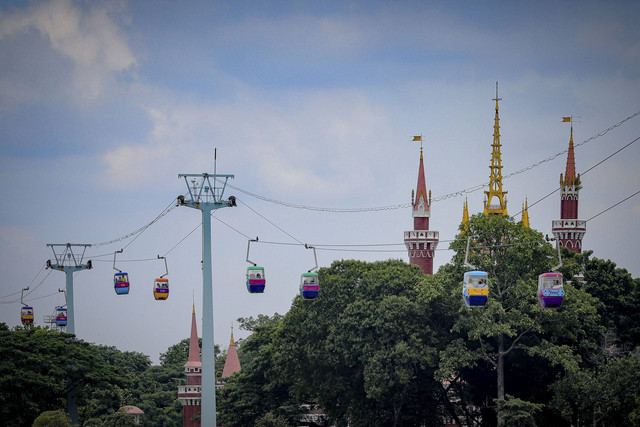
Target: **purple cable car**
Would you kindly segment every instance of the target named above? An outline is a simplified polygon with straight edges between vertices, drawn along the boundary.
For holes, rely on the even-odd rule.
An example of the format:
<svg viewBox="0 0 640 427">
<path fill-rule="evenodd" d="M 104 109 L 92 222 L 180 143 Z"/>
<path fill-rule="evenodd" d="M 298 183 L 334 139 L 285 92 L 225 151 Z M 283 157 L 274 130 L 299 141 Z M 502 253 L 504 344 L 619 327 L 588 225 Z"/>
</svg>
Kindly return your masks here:
<svg viewBox="0 0 640 427">
<path fill-rule="evenodd" d="M 264 271 L 264 267 L 258 266 L 251 266 L 247 268 L 246 276 L 247 276 L 246 284 L 248 292 L 253 293 L 263 293 L 266 285 L 266 280 Z"/>
<path fill-rule="evenodd" d="M 61 307 L 57 307 L 56 310 L 56 325 L 59 326 L 67 326 L 67 308 Z"/>
<path fill-rule="evenodd" d="M 547 309 L 556 309 L 560 307 L 563 301 L 564 295 L 565 293 L 563 287 L 563 275 L 560 273 L 551 272 L 539 275 L 538 280 L 537 298 L 541 307 Z"/>
<path fill-rule="evenodd" d="M 128 277 L 128 273 L 124 272 L 119 272 L 114 274 L 114 289 L 117 295 L 129 294 L 130 285 Z"/>
</svg>

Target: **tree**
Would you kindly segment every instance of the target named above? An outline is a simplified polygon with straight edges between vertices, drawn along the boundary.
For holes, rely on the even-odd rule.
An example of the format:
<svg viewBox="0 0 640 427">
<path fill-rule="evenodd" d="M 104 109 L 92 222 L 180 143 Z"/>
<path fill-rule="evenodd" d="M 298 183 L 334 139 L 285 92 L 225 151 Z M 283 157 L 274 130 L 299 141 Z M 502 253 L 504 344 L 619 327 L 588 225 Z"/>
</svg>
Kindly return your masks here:
<svg viewBox="0 0 640 427">
<path fill-rule="evenodd" d="M 299 402 L 309 400 L 317 402 L 330 418 L 342 425 L 407 425 L 425 423 L 431 424 L 439 420 L 438 385 L 432 376 L 437 352 L 432 346 L 435 338 L 431 325 L 438 321 L 430 318 L 430 305 L 420 299 L 429 299 L 431 290 L 423 289 L 424 276 L 418 268 L 397 260 L 369 263 L 349 260 L 334 262 L 330 267 L 320 269 L 321 296 L 312 302 L 296 299 L 277 331 L 274 343 L 279 371 L 293 382 L 293 390 Z"/>
<path fill-rule="evenodd" d="M 557 260 L 556 252 L 552 246 L 545 242 L 541 234 L 507 217 L 477 214 L 469 220 L 468 227 L 451 246 L 458 251 L 445 279 L 456 281 L 443 285 L 460 293 L 459 281 L 464 270 L 463 261 L 467 236 L 473 236 L 469 257 L 470 263 L 489 274 L 490 298 L 485 308 L 468 308 L 459 302 L 458 316 L 451 329 L 456 335 L 441 354 L 439 375 L 442 380 L 452 379 L 463 394 L 470 391 L 470 407 L 481 407 L 487 399 L 495 398 L 495 406 L 486 408 L 496 411 L 498 426 L 505 423 L 507 387 L 519 387 L 506 378 L 506 373 L 510 372 L 527 381 L 532 381 L 523 374 L 523 357 L 538 365 L 544 361 L 547 366 L 540 366 L 541 373 L 550 372 L 551 368 L 576 369 L 581 359 L 571 346 L 583 339 L 582 345 L 591 348 L 595 347 L 594 332 L 599 331 L 597 315 L 588 294 L 565 285 L 566 297 L 562 309 L 557 311 L 540 309 L 535 298 L 537 276 L 549 270 Z M 495 374 L 495 387 L 483 386 L 490 371 Z M 466 422 L 473 422 L 474 415 L 465 409 Z M 485 420 L 492 415 L 485 411 L 483 416 Z M 572 325 L 575 329 L 567 331 L 567 325 Z"/>
<path fill-rule="evenodd" d="M 33 427 L 72 427 L 71 420 L 67 413 L 61 410 L 55 410 L 53 411 L 48 411 L 44 412 L 34 420 Z"/>
</svg>

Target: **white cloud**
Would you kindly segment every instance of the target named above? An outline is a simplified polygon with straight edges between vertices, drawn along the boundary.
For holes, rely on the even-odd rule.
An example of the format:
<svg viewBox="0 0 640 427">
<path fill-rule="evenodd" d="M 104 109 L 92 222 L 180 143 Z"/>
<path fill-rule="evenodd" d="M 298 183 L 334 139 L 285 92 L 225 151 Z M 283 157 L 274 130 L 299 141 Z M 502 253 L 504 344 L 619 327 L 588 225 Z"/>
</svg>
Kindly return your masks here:
<svg viewBox="0 0 640 427">
<path fill-rule="evenodd" d="M 70 0 L 52 0 L 47 2 L 35 3 L 26 9 L 9 11 L 0 15 L 0 41 L 5 40 L 10 36 L 19 37 L 34 29 L 50 43 L 51 49 L 67 58 L 73 63 L 75 74 L 74 82 L 77 96 L 87 99 L 93 99 L 102 95 L 107 82 L 113 75 L 131 68 L 137 62 L 128 44 L 126 38 L 114 20 L 112 11 L 117 3 L 109 4 L 92 4 L 90 9 L 85 10 Z"/>
</svg>

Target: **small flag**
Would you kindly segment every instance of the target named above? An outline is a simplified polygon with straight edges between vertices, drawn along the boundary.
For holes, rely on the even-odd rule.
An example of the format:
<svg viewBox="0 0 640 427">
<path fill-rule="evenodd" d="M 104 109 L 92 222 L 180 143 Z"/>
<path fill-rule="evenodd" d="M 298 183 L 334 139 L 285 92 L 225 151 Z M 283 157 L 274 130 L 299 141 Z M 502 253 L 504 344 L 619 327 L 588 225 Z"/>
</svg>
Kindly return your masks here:
<svg viewBox="0 0 640 427">
<path fill-rule="evenodd" d="M 565 122 L 569 122 L 573 121 L 571 119 L 571 117 L 565 117 L 561 118 L 564 119 L 561 121 Z"/>
<path fill-rule="evenodd" d="M 412 141 L 422 141 L 422 136 L 414 136 Z"/>
</svg>

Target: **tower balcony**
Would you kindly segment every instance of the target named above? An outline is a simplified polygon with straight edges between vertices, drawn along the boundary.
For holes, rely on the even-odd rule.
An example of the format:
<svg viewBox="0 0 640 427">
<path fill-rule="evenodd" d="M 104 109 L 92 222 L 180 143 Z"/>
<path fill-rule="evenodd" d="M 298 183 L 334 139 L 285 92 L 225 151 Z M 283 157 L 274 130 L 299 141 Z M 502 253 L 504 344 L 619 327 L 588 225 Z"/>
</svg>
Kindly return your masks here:
<svg viewBox="0 0 640 427">
<path fill-rule="evenodd" d="M 563 232 L 579 232 L 583 233 L 586 232 L 586 220 L 570 219 L 563 219 L 559 220 L 552 220 L 552 231 L 555 235 L 556 232 L 560 233 Z"/>
<path fill-rule="evenodd" d="M 201 385 L 178 385 L 178 398 L 183 404 L 192 404 L 194 403 L 183 403 L 185 402 L 193 402 L 201 400 L 202 389 Z"/>
<path fill-rule="evenodd" d="M 430 230 L 413 230 L 409 231 L 404 231 L 404 241 L 407 249 L 412 250 L 419 250 L 424 249 L 435 250 L 439 241 L 439 232 Z"/>
</svg>

